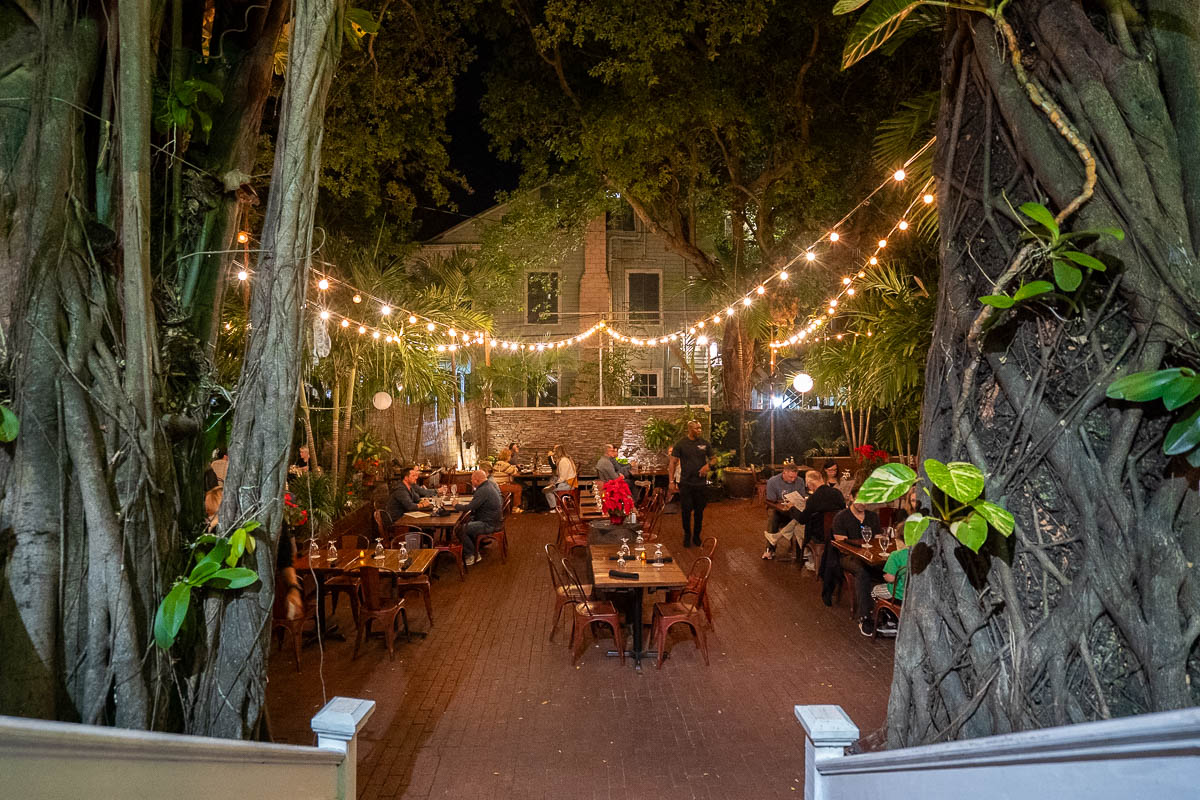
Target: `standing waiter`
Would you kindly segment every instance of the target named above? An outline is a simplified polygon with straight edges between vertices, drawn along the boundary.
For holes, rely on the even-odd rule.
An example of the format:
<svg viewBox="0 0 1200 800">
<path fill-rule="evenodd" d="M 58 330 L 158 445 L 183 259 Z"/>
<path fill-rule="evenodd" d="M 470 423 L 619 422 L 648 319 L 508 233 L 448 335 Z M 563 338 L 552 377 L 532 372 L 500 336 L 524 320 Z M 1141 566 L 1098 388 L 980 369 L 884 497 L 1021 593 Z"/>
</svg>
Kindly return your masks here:
<svg viewBox="0 0 1200 800">
<path fill-rule="evenodd" d="M 668 470 L 669 492 L 677 490 L 679 494 L 685 547 L 698 546 L 701 540 L 703 512 L 706 502 L 706 480 L 712 464 L 712 448 L 708 441 L 700 437 L 702 426 L 697 420 L 690 420 L 687 426 L 687 436 L 675 444 L 668 459 Z M 680 474 L 677 486 L 675 477 L 677 468 Z"/>
</svg>

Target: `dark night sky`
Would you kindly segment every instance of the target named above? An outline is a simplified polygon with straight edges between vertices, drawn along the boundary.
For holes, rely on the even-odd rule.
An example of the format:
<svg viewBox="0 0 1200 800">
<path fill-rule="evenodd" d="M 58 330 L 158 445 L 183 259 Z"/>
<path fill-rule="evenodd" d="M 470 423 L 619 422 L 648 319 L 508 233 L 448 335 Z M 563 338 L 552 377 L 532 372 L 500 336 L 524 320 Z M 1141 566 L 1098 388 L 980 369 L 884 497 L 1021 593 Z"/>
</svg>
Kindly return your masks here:
<svg viewBox="0 0 1200 800">
<path fill-rule="evenodd" d="M 486 39 L 475 42 L 478 57 L 458 80 L 455 108 L 446 120 L 451 139 L 448 148 L 452 166 L 465 176 L 472 191 L 452 190 L 452 200 L 457 206 L 457 211 L 435 210 L 431 207 L 418 209 L 416 217 L 421 224 L 419 234 L 422 239 L 429 238 L 494 205 L 496 192 L 515 188 L 519 179 L 519 167 L 514 163 L 499 161 L 490 150 L 488 137 L 482 128 L 483 115 L 480 106 L 491 45 Z"/>
</svg>

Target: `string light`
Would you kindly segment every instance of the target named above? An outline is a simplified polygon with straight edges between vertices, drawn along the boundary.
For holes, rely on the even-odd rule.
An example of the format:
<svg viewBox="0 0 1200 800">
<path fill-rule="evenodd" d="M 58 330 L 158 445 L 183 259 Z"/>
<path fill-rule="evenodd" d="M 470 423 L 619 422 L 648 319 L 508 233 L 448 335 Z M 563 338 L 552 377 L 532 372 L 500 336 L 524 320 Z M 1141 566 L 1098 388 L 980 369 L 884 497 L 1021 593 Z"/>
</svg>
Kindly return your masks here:
<svg viewBox="0 0 1200 800">
<path fill-rule="evenodd" d="M 328 320 L 330 317 L 330 312 L 327 310 L 323 310 L 319 313 L 319 317 L 323 320 Z"/>
<path fill-rule="evenodd" d="M 241 270 L 237 273 L 237 277 L 239 281 L 246 281 L 249 276 L 247 270 Z"/>
<path fill-rule="evenodd" d="M 366 333 L 366 329 L 365 327 L 360 325 L 357 330 L 360 335 Z"/>
<path fill-rule="evenodd" d="M 426 330 L 430 332 L 434 331 L 436 327 L 434 323 L 431 322 L 426 324 Z"/>
<path fill-rule="evenodd" d="M 835 243 L 839 241 L 840 237 L 839 233 L 835 231 L 831 231 L 829 235 L 829 239 L 831 243 Z"/>
<path fill-rule="evenodd" d="M 787 281 L 789 276 L 787 272 L 786 271 L 782 271 L 779 273 L 779 277 L 780 281 Z"/>
<path fill-rule="evenodd" d="M 381 314 L 384 316 L 389 316 L 392 311 L 391 307 L 387 305 L 383 305 L 381 308 Z"/>
<path fill-rule="evenodd" d="M 904 231 L 908 229 L 909 223 L 905 220 L 901 220 L 897 226 L 899 230 Z"/>
<path fill-rule="evenodd" d="M 329 289 L 329 280 L 323 278 L 318 281 L 318 287 L 321 291 L 325 291 Z"/>
<path fill-rule="evenodd" d="M 361 295 L 360 295 L 356 293 L 352 298 L 352 301 L 356 304 L 360 304 L 362 301 Z"/>
<path fill-rule="evenodd" d="M 348 320 L 346 319 L 342 319 L 341 322 L 341 327 L 346 328 L 348 328 L 350 324 Z"/>
<path fill-rule="evenodd" d="M 248 243 L 250 237 L 248 232 L 244 231 L 240 231 L 237 235 L 237 242 L 240 244 L 244 244 Z"/>
<path fill-rule="evenodd" d="M 929 193 L 925 193 L 922 198 L 923 202 L 927 205 L 933 203 L 934 199 L 933 195 Z"/>
<path fill-rule="evenodd" d="M 756 293 L 760 296 L 764 295 L 766 291 L 765 285 L 759 285 L 756 290 Z"/>
<path fill-rule="evenodd" d="M 887 240 L 885 239 L 880 239 L 878 243 L 878 247 L 881 249 L 886 248 L 887 244 Z"/>
<path fill-rule="evenodd" d="M 750 297 L 744 297 L 742 302 L 743 306 L 747 307 L 751 305 L 752 302 Z"/>
<path fill-rule="evenodd" d="M 903 181 L 906 177 L 906 173 L 904 169 L 897 169 L 893 174 L 893 179 L 896 181 Z"/>
<path fill-rule="evenodd" d="M 878 260 L 876 256 L 871 256 L 869 260 L 869 264 L 873 265 L 877 265 L 878 264 Z"/>
</svg>

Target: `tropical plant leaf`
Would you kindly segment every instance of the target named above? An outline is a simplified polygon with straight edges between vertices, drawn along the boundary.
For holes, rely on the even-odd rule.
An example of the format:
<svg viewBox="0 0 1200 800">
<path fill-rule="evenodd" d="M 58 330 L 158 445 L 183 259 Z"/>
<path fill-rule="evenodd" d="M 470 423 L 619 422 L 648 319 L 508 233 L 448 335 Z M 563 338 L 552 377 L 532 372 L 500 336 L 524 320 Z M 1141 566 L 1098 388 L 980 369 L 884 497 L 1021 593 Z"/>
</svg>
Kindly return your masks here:
<svg viewBox="0 0 1200 800">
<path fill-rule="evenodd" d="M 904 20 L 924 0 L 871 0 L 849 33 L 843 53 L 843 69 L 848 68 L 881 46 L 898 28 Z"/>
<path fill-rule="evenodd" d="M 154 625 L 154 634 L 156 643 L 160 648 L 167 649 L 173 644 L 187 614 L 190 603 L 191 593 L 191 588 L 187 583 L 181 582 L 173 586 L 160 604 L 156 614 Z"/>
<path fill-rule="evenodd" d="M 908 517 L 904 524 L 904 538 L 907 545 L 911 547 L 917 544 L 933 519 L 920 514 L 913 514 Z"/>
<path fill-rule="evenodd" d="M 1065 261 L 1060 259 L 1053 259 L 1053 271 L 1055 282 L 1059 288 L 1065 291 L 1072 292 L 1078 288 L 1082 281 L 1083 274 L 1080 269 Z"/>
<path fill-rule="evenodd" d="M 193 586 L 199 586 L 221 569 L 219 562 L 205 560 L 195 565 L 187 579 L 187 583 Z"/>
<path fill-rule="evenodd" d="M 234 567 L 245 550 L 246 539 L 247 535 L 244 529 L 239 528 L 232 533 L 229 538 L 230 544 L 230 552 L 224 563 L 229 567 Z"/>
<path fill-rule="evenodd" d="M 1191 451 L 1187 456 L 1187 461 L 1189 465 L 1195 468 L 1200 468 L 1200 447 Z"/>
<path fill-rule="evenodd" d="M 6 406 L 0 404 L 0 442 L 10 442 L 15 440 L 19 432 L 20 426 L 18 417 Z"/>
<path fill-rule="evenodd" d="M 1164 440 L 1163 452 L 1168 455 L 1178 455 L 1186 453 L 1200 445 L 1200 404 L 1198 404 L 1191 415 L 1171 426 Z"/>
<path fill-rule="evenodd" d="M 917 474 L 910 468 L 900 463 L 888 463 L 877 467 L 863 483 L 858 494 L 861 503 L 885 503 L 904 495 L 917 479 Z"/>
<path fill-rule="evenodd" d="M 986 500 L 977 500 L 971 503 L 972 508 L 994 528 L 1006 537 L 1012 534 L 1015 527 L 1015 521 L 1013 515 L 1001 506 Z"/>
<path fill-rule="evenodd" d="M 927 459 L 924 463 L 925 470 L 931 481 L 947 495 L 962 503 L 969 503 L 979 497 L 984 487 L 984 477 L 982 471 L 973 464 L 966 462 L 953 462 L 946 464 L 934 459 Z"/>
<path fill-rule="evenodd" d="M 1106 391 L 1106 396 L 1112 399 L 1125 400 L 1133 402 L 1144 402 L 1161 398 L 1172 382 L 1181 375 L 1181 369 L 1171 369 L 1148 372 L 1133 373 L 1117 380 L 1110 384 Z"/>
<path fill-rule="evenodd" d="M 1002 309 L 1007 309 L 1012 307 L 1015 303 L 1013 298 L 1005 294 L 1000 294 L 996 295 L 987 295 L 979 297 L 980 303 Z"/>
<path fill-rule="evenodd" d="M 1060 234 L 1060 229 L 1052 214 L 1044 205 L 1034 202 L 1026 202 L 1018 208 L 1024 214 L 1040 224 L 1050 232 L 1053 239 L 1057 239 Z"/>
<path fill-rule="evenodd" d="M 222 569 L 212 575 L 210 581 L 219 583 L 219 588 L 238 589 L 251 585 L 258 580 L 258 574 L 253 570 L 241 567 Z"/>
<path fill-rule="evenodd" d="M 1186 370 L 1181 370 L 1181 374 L 1169 383 L 1162 395 L 1163 404 L 1169 410 L 1175 410 L 1189 403 L 1200 395 L 1200 378 L 1183 374 Z"/>
<path fill-rule="evenodd" d="M 1032 281 L 1018 288 L 1013 297 L 1015 301 L 1023 301 L 1039 295 L 1053 291 L 1054 285 L 1047 281 Z"/>
<path fill-rule="evenodd" d="M 1088 254 L 1073 250 L 1063 250 L 1059 255 L 1089 269 L 1100 272 L 1106 271 L 1106 265 L 1098 259 Z"/>
<path fill-rule="evenodd" d="M 870 0 L 839 0 L 835 4 L 832 11 L 833 15 L 841 15 L 853 12 L 865 5 Z"/>
<path fill-rule="evenodd" d="M 951 524 L 951 533 L 965 546 L 977 553 L 986 540 L 988 523 L 980 514 L 972 513 L 964 520 L 957 521 Z"/>
<path fill-rule="evenodd" d="M 209 563 L 219 566 L 221 562 L 225 560 L 230 551 L 230 540 L 223 538 L 217 538 L 213 545 L 211 550 L 197 558 L 197 565 Z"/>
</svg>

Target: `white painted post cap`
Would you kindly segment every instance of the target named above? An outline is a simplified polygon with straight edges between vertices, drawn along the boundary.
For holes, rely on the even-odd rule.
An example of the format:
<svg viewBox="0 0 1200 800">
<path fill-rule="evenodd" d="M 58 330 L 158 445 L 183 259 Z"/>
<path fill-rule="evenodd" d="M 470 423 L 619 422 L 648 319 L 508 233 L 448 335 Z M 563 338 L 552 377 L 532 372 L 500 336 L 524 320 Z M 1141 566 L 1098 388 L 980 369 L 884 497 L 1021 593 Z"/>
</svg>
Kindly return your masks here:
<svg viewBox="0 0 1200 800">
<path fill-rule="evenodd" d="M 794 708 L 796 717 L 804 728 L 808 737 L 816 747 L 848 747 L 859 739 L 859 729 L 839 705 L 796 705 Z"/>
<path fill-rule="evenodd" d="M 348 740 L 354 738 L 374 712 L 376 705 L 376 701 L 342 697 L 338 696 L 332 699 L 311 719 L 311 729 L 320 736 L 336 739 Z"/>
</svg>

